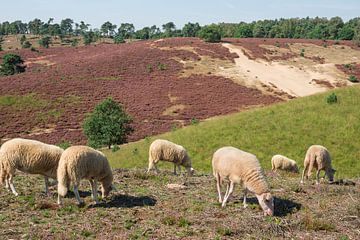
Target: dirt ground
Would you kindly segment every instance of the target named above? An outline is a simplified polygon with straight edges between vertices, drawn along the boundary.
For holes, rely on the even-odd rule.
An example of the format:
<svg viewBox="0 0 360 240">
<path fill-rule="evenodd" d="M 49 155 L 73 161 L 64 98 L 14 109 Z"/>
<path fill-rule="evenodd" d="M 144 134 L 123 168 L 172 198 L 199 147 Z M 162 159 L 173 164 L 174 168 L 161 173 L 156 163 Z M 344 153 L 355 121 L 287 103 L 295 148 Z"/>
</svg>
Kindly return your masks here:
<svg viewBox="0 0 360 240">
<path fill-rule="evenodd" d="M 226 207 L 222 209 L 217 200 L 215 181 L 212 175 L 197 175 L 193 177 L 177 176 L 165 171 L 158 175 L 146 175 L 143 170 L 115 170 L 115 184 L 118 192 L 113 192 L 109 198 L 96 206 L 91 201 L 89 184 L 85 181 L 80 188 L 82 197 L 85 201 L 85 206 L 78 207 L 72 191 L 66 199 L 64 207 L 60 208 L 56 205 L 56 192 L 52 186 L 52 197 L 45 196 L 43 192 L 43 178 L 21 174 L 15 176 L 15 185 L 20 193 L 20 197 L 15 197 L 3 188 L 0 189 L 0 235 L 5 239 L 83 239 L 87 238 L 106 239 L 360 239 L 360 179 L 347 180 L 333 185 L 323 183 L 319 186 L 315 185 L 313 180 L 299 186 L 299 175 L 280 173 L 276 174 L 268 173 L 268 180 L 275 198 L 275 217 L 264 217 L 255 197 L 251 194 L 248 199 L 249 206 L 245 210 L 242 205 L 242 191 L 240 186 L 235 186 L 235 190 Z M 176 185 L 170 185 L 172 189 L 168 188 L 169 184 L 177 184 L 184 187 L 176 189 Z"/>
</svg>

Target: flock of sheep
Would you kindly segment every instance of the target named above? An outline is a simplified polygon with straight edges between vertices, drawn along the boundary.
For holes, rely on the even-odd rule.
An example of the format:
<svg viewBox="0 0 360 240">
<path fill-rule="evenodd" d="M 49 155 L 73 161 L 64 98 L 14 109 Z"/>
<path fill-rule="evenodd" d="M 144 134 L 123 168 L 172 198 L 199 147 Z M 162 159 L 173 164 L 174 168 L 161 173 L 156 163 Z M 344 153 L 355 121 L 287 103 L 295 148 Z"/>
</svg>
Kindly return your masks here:
<svg viewBox="0 0 360 240">
<path fill-rule="evenodd" d="M 92 191 L 92 199 L 98 204 L 97 191 L 97 181 L 101 184 L 102 198 L 107 197 L 113 188 L 113 175 L 108 161 L 103 153 L 87 146 L 72 146 L 64 150 L 59 147 L 28 139 L 15 138 L 4 143 L 0 149 L 0 184 L 5 184 L 5 188 L 10 189 L 14 195 L 19 196 L 13 184 L 13 179 L 16 170 L 32 174 L 42 174 L 45 179 L 45 194 L 49 193 L 49 178 L 56 179 L 58 187 L 58 204 L 63 205 L 62 199 L 66 196 L 71 184 L 73 187 L 75 196 L 79 204 L 83 204 L 78 191 L 79 184 L 82 179 L 87 179 L 90 183 Z M 243 204 L 245 208 L 247 192 L 254 193 L 265 215 L 274 215 L 274 202 L 267 182 L 259 162 L 256 156 L 233 147 L 224 147 L 217 150 L 213 155 L 212 162 L 213 174 L 216 179 L 216 185 L 218 193 L 219 201 L 224 207 L 236 184 L 243 184 L 244 190 Z M 158 172 L 156 165 L 159 161 L 174 162 L 174 175 L 181 165 L 186 168 L 188 175 L 193 175 L 194 171 L 190 158 L 185 148 L 169 141 L 157 139 L 151 144 L 149 150 L 149 161 L 148 172 L 154 169 Z M 304 162 L 304 168 L 301 183 L 310 176 L 313 168 L 317 170 L 315 183 L 319 184 L 319 173 L 323 169 L 330 182 L 333 181 L 335 171 L 332 167 L 330 155 L 326 148 L 319 145 L 313 145 L 307 150 Z M 295 172 L 299 172 L 295 161 L 281 155 L 275 155 L 271 160 L 273 172 L 279 169 Z M 227 180 L 227 190 L 223 197 L 221 191 L 221 184 L 223 180 Z"/>
</svg>

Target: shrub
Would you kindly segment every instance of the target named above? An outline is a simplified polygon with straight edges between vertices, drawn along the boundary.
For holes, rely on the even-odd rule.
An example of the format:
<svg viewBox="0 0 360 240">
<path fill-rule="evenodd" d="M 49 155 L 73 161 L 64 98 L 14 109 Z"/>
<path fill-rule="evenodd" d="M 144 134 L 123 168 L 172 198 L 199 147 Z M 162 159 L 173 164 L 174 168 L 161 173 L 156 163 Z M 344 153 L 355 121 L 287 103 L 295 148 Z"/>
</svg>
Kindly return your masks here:
<svg viewBox="0 0 360 240">
<path fill-rule="evenodd" d="M 71 42 L 71 46 L 74 47 L 78 46 L 78 42 L 79 43 L 78 39 L 73 39 Z"/>
<path fill-rule="evenodd" d="M 349 81 L 355 83 L 359 82 L 359 81 L 356 76 L 352 75 L 350 75 L 348 79 Z"/>
<path fill-rule="evenodd" d="M 118 36 L 117 34 L 114 38 L 114 43 L 117 44 L 125 43 L 125 41 L 123 37 L 124 36 L 122 36 L 118 34 Z"/>
<path fill-rule="evenodd" d="M 204 27 L 200 30 L 198 36 L 204 40 L 204 41 L 209 42 L 217 42 L 221 41 L 221 32 L 219 26 L 215 24 L 211 24 Z"/>
<path fill-rule="evenodd" d="M 45 48 L 49 48 L 49 46 L 51 42 L 51 38 L 48 36 L 46 36 L 42 38 L 38 41 L 39 45 Z"/>
<path fill-rule="evenodd" d="M 26 40 L 27 40 L 25 35 L 22 35 L 20 39 L 20 44 L 23 45 Z"/>
<path fill-rule="evenodd" d="M 83 128 L 84 132 L 88 139 L 89 145 L 93 147 L 108 146 L 109 150 L 113 144 L 122 144 L 127 142 L 127 136 L 134 130 L 130 125 L 132 122 L 132 118 L 128 115 L 127 115 L 122 106 L 116 102 L 112 98 L 108 98 L 96 106 L 93 112 L 88 115 L 84 121 Z"/>
<path fill-rule="evenodd" d="M 22 47 L 23 48 L 29 48 L 33 45 L 28 41 L 24 41 L 26 42 L 23 42 Z"/>
<path fill-rule="evenodd" d="M 305 49 L 301 49 L 300 56 L 303 57 L 305 56 Z"/>
<path fill-rule="evenodd" d="M 25 71 L 26 66 L 23 65 L 24 61 L 21 58 L 21 57 L 15 54 L 5 54 L 3 57 L 3 62 L 0 66 L 0 75 L 4 75 L 6 76 L 15 74 L 20 73 Z"/>
<path fill-rule="evenodd" d="M 163 71 L 161 70 L 166 70 L 166 65 L 162 63 L 159 62 L 157 66 L 158 68 L 158 70 Z"/>
<path fill-rule="evenodd" d="M 328 104 L 330 104 L 337 103 L 338 99 L 337 100 L 337 95 L 334 93 L 330 93 L 332 94 L 328 95 L 326 100 Z"/>
</svg>

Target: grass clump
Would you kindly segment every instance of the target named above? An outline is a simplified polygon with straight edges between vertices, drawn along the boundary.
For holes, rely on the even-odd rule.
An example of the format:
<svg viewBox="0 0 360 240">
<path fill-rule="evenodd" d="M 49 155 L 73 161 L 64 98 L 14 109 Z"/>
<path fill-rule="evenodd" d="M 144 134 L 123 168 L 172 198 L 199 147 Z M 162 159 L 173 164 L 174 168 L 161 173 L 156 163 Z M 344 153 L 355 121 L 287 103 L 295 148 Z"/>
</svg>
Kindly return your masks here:
<svg viewBox="0 0 360 240">
<path fill-rule="evenodd" d="M 335 93 L 331 93 L 331 94 L 327 96 L 326 100 L 328 104 L 330 104 L 337 103 L 338 99 L 337 100 L 337 95 Z"/>
<path fill-rule="evenodd" d="M 352 75 L 350 75 L 348 79 L 350 82 L 355 83 L 359 82 L 358 78 L 356 76 Z"/>
</svg>

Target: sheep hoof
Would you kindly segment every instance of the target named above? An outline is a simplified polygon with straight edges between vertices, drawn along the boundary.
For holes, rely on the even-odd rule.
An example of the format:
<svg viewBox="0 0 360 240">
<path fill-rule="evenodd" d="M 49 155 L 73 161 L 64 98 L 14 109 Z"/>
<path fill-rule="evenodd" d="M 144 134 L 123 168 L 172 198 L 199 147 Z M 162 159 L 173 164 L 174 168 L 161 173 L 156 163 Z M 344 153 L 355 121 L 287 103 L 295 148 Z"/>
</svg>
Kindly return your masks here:
<svg viewBox="0 0 360 240">
<path fill-rule="evenodd" d="M 219 199 L 219 203 L 222 203 L 222 201 L 223 200 Z"/>
<path fill-rule="evenodd" d="M 243 207 L 244 209 L 248 207 L 248 204 L 244 204 Z"/>
</svg>

